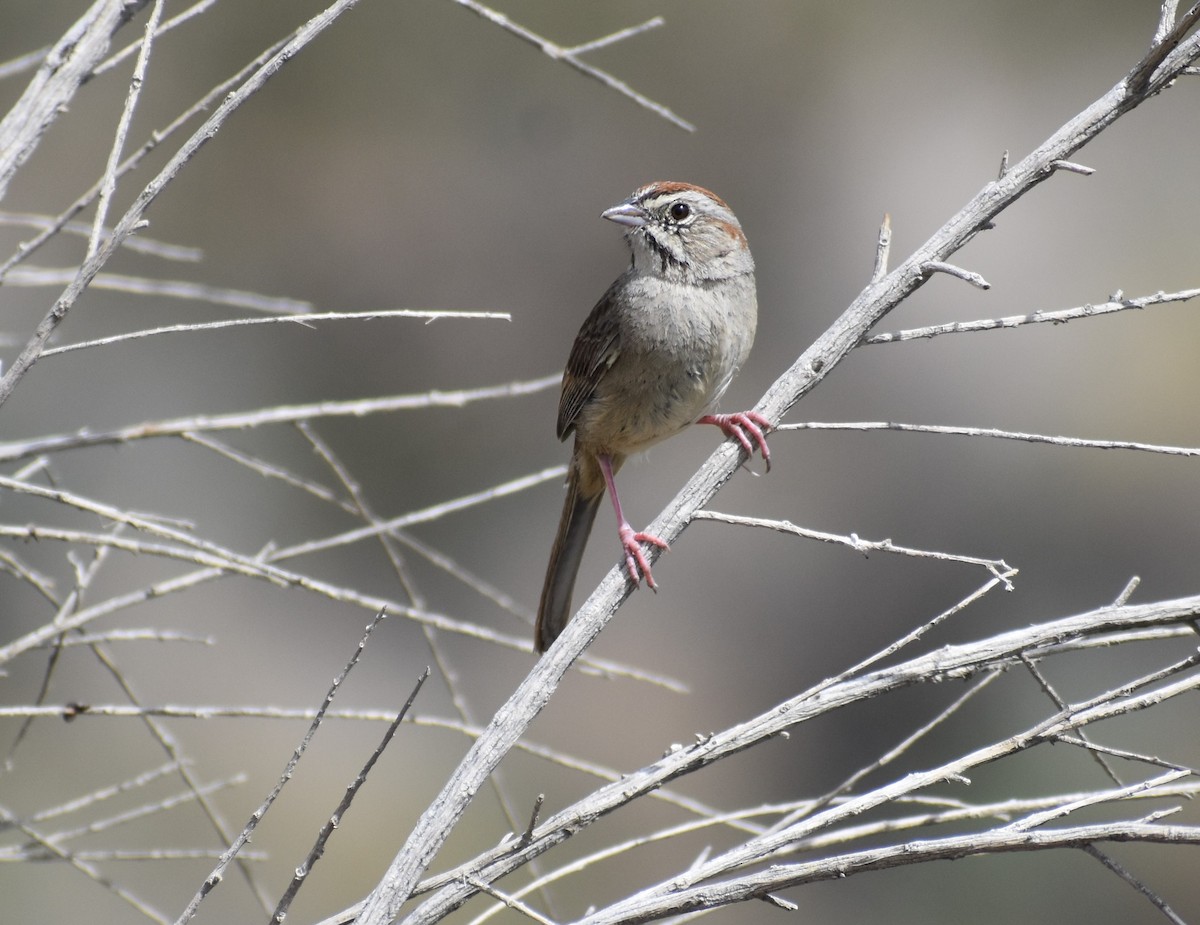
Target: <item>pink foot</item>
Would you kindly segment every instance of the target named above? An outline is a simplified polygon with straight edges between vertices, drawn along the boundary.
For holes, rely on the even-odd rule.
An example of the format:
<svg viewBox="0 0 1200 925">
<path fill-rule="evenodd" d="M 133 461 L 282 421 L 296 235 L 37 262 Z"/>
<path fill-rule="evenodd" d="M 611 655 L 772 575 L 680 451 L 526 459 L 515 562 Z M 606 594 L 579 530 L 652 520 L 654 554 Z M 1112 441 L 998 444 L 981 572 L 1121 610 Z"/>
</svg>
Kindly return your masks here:
<svg viewBox="0 0 1200 925">
<path fill-rule="evenodd" d="M 771 429 L 771 424 L 764 416 L 754 411 L 727 414 L 709 414 L 698 419 L 697 423 L 716 425 L 728 436 L 736 440 L 748 456 L 752 456 L 756 446 L 763 458 L 768 472 L 770 468 L 770 454 L 765 433 Z"/>
<path fill-rule="evenodd" d="M 640 543 L 648 543 L 669 551 L 669 545 L 658 537 L 642 532 L 635 532 L 627 522 L 623 522 L 618 529 L 619 538 L 623 547 L 627 570 L 635 585 L 639 584 L 643 575 L 649 588 L 656 591 L 657 587 L 652 575 L 649 563 L 641 547 Z"/>
</svg>

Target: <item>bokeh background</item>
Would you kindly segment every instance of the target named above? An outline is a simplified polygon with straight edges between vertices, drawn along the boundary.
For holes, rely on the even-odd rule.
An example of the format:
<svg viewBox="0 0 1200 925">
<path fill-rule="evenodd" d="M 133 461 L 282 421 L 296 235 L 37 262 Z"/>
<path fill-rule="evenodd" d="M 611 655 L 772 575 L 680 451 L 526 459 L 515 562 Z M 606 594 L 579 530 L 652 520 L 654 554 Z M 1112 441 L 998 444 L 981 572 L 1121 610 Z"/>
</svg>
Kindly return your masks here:
<svg viewBox="0 0 1200 925">
<path fill-rule="evenodd" d="M 1159 3 L 1037 0 L 890 3 L 504 0 L 497 10 L 566 46 L 662 15 L 667 25 L 587 57 L 698 126 L 688 134 L 447 0 L 363 0 L 223 127 L 152 208 L 146 236 L 202 249 L 198 266 L 121 253 L 109 270 L 304 299 L 320 310 L 428 308 L 511 312 L 512 321 L 369 321 L 169 336 L 44 359 L 0 411 L 2 440 L 284 404 L 487 386 L 557 373 L 581 320 L 628 258 L 618 230 L 597 216 L 648 179 L 687 179 L 718 191 L 741 217 L 759 266 L 760 325 L 755 353 L 725 401 L 748 407 L 867 283 L 882 214 L 891 213 L 898 262 L 995 175 L 1006 148 L 1016 160 L 1120 79 L 1149 45 Z M 1014 593 L 993 595 L 935 635 L 939 645 L 1110 603 L 1134 574 L 1142 578 L 1135 602 L 1196 593 L 1200 472 L 1196 460 L 916 434 L 803 432 L 777 435 L 770 476 L 740 472 L 713 507 L 901 544 L 1006 560 L 1021 569 Z M 633 595 L 593 651 L 685 681 L 689 694 L 574 674 L 531 730 L 530 739 L 621 771 L 644 766 L 672 744 L 744 719 L 861 659 L 965 596 L 983 573 L 699 522 L 655 569 L 662 593 Z M 860 349 L 792 412 L 789 419 L 953 424 L 1188 446 L 1200 444 L 1197 302 L 1079 322 Z M 1193 77 L 1126 117 L 1078 156 L 1096 175 L 1059 174 L 1019 202 L 957 257 L 993 284 L 985 291 L 937 277 L 885 321 L 884 330 L 1053 309 L 1198 285 L 1200 82 Z M 109 625 L 166 627 L 213 637 L 213 647 L 139 643 L 117 652 L 143 703 L 315 706 L 355 646 L 368 612 L 246 579 L 225 579 L 117 616 Z M 792 891 L 806 922 L 1159 922 L 1151 905 L 1085 855 L 1060 851 L 910 868 Z M 380 515 L 400 515 L 566 461 L 554 438 L 555 389 L 530 396 L 446 409 L 317 422 Z M 354 527 L 347 514 L 181 440 L 60 453 L 49 464 L 56 484 L 115 505 L 187 520 L 200 533 L 249 554 Z M 954 692 L 924 689 L 885 699 L 704 771 L 680 789 L 725 808 L 820 794 L 935 714 Z M 469 741 L 453 731 L 404 730 L 344 822 L 292 915 L 301 922 L 332 912 L 368 891 Z M 158 42 L 130 137 L 136 143 L 322 6 L 306 0 L 223 3 Z M 22 818 L 162 764 L 165 755 L 136 719 L 35 722 L 0 779 L 0 805 Z M 412 530 L 532 612 L 562 495 L 555 481 Z M 55 215 L 101 174 L 132 63 L 86 85 L 16 178 L 3 209 Z M 276 896 L 382 730 L 376 723 L 331 723 L 255 840 L 257 877 Z M 167 721 L 200 779 L 247 776 L 213 800 L 236 831 L 273 783 L 305 727 L 296 721 Z M 0 867 L 4 920 L 137 922 L 131 907 L 63 864 Z M 383 625 L 338 705 L 395 710 L 431 656 L 419 629 L 397 618 Z M 245 313 L 211 304 L 91 290 L 76 307 L 56 342 Z M 981 729 L 1015 731 L 1049 710 L 1031 679 L 1008 677 L 903 765 L 922 768 L 965 749 Z M 621 472 L 623 499 L 634 523 L 649 522 L 713 448 L 715 433 L 697 428 Z M 532 656 L 445 634 L 439 637 L 472 719 L 484 723 L 532 664 Z M 549 913 L 563 921 L 689 863 L 674 850 L 652 847 L 555 888 Z M 983 800 L 1097 786 L 1100 770 L 1063 747 L 994 768 L 963 796 Z M 211 860 L 103 863 L 103 871 L 174 917 L 211 868 Z M 192 806 L 77 842 L 95 849 L 222 848 Z M 1200 758 L 1194 698 L 1111 729 L 1112 742 L 1195 763 Z M 1200 919 L 1194 850 L 1122 845 L 1113 852 L 1191 919 Z M 587 776 L 516 754 L 501 767 L 502 788 L 523 820 L 536 793 L 557 809 L 595 786 Z M 415 556 L 411 575 L 430 610 L 522 635 L 526 624 Z M 0 61 L 55 42 L 86 4 L 49 0 L 5 8 Z M 362 543 L 298 563 L 312 575 L 379 595 L 402 596 L 379 546 Z M 1054 664 L 1051 676 L 1067 697 L 1094 694 L 1158 663 L 1162 649 Z M 223 436 L 239 448 L 333 485 L 335 481 L 296 432 L 282 426 Z M 114 681 L 82 649 L 64 656 L 47 702 L 119 703 Z M 59 290 L 8 283 L 1 293 L 2 358 L 9 362 Z M 509 829 L 493 792 L 483 792 L 443 853 L 439 869 L 492 845 Z M 546 864 L 683 816 L 650 802 L 579 836 Z M 0 633 L 6 641 L 46 622 L 52 611 L 19 580 L 0 574 Z M 178 566 L 114 555 L 89 593 L 91 601 L 178 572 Z M 203 906 L 206 921 L 264 921 L 237 873 Z M 47 660 L 33 653 L 7 666 L 0 702 L 33 703 Z M 602 512 L 580 583 L 580 598 L 614 561 L 610 516 Z M 72 572 L 61 545 L 44 543 L 15 550 L 69 590 Z M 53 506 L 4 495 L 0 515 L 6 524 L 66 520 Z M 416 705 L 423 717 L 454 716 L 445 679 L 437 672 Z M 70 267 L 81 258 L 78 238 L 56 242 L 31 263 Z M 781 912 L 758 904 L 716 913 L 715 922 L 774 922 Z M 125 205 L 166 159 L 157 153 L 118 190 Z M 126 798 L 126 808 L 179 791 L 169 778 Z M 0 82 L 5 111 L 24 89 L 29 73 Z M 31 232 L 0 227 L 4 255 Z M 8 750 L 19 723 L 2 721 L 0 743 Z M 114 46 L 140 35 L 145 12 Z"/>
</svg>

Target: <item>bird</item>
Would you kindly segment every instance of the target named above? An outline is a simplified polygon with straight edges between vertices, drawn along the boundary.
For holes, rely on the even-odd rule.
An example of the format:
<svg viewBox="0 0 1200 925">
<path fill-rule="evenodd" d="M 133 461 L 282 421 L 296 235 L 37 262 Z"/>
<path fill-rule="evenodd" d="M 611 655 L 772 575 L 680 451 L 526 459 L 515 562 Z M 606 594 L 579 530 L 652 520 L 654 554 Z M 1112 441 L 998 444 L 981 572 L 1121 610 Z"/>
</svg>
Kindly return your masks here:
<svg viewBox="0 0 1200 925">
<path fill-rule="evenodd" d="M 601 217 L 622 226 L 631 254 L 630 264 L 601 297 L 578 331 L 563 373 L 556 432 L 561 441 L 574 434 L 563 508 L 550 554 L 535 626 L 535 647 L 540 654 L 559 636 L 570 618 L 574 584 L 591 528 L 606 490 L 615 513 L 626 572 L 636 587 L 643 577 L 650 589 L 658 590 L 641 543 L 669 548 L 661 538 L 633 529 L 622 510 L 614 478 L 626 459 L 698 423 L 716 425 L 750 457 L 757 448 L 769 471 L 770 457 L 766 436 L 771 424 L 760 412 L 717 413 L 718 402 L 750 352 L 757 324 L 755 266 L 742 226 L 728 205 L 710 190 L 682 181 L 658 181 L 642 186 L 627 199 L 601 213 Z"/>
</svg>

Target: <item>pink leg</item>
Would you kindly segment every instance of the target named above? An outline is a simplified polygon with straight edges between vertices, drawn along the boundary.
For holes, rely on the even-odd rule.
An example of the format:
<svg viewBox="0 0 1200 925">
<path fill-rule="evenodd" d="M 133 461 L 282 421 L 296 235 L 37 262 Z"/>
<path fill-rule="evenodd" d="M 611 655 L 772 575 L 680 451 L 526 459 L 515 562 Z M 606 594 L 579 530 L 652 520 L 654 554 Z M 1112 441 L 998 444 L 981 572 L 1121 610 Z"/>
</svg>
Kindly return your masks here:
<svg viewBox="0 0 1200 925">
<path fill-rule="evenodd" d="M 635 532 L 624 516 L 616 488 L 610 457 L 603 454 L 597 456 L 618 523 L 618 534 L 624 553 L 627 570 L 636 586 L 644 575 L 648 586 L 653 590 L 657 590 L 657 586 L 652 576 L 650 565 L 643 552 L 640 544 L 644 542 L 669 550 L 668 543 L 655 536 L 641 532 Z"/>
<path fill-rule="evenodd" d="M 748 456 L 752 456 L 756 447 L 760 452 L 765 462 L 767 471 L 770 471 L 770 454 L 765 435 L 771 428 L 770 422 L 762 415 L 754 411 L 729 414 L 709 414 L 698 419 L 696 423 L 717 425 L 727 436 L 736 440 Z"/>
</svg>

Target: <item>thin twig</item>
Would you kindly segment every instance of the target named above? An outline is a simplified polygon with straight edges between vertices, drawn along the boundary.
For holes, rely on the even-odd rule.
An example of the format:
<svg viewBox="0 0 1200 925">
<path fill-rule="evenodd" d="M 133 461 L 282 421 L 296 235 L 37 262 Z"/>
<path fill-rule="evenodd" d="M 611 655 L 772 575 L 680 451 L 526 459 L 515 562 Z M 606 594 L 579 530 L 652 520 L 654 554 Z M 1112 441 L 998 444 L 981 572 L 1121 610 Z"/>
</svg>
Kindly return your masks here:
<svg viewBox="0 0 1200 925">
<path fill-rule="evenodd" d="M 1102 449 L 1120 449 L 1187 457 L 1200 456 L 1200 448 L 1158 445 L 1131 441 L 1098 440 L 1018 432 L 987 428 L 934 425 L 919 425 L 896 422 L 800 422 L 779 425 L 776 430 L 781 432 L 790 430 L 891 431 L 1005 439 L 1067 447 Z"/>
<path fill-rule="evenodd" d="M 218 1 L 216 0 L 200 0 L 192 6 L 167 20 L 158 27 L 155 33 L 156 38 L 165 34 L 204 12 Z M 137 53 L 142 46 L 143 40 L 139 39 L 111 56 L 96 67 L 92 74 L 93 78 L 102 75 L 117 66 L 132 54 Z"/>
<path fill-rule="evenodd" d="M 876 246 L 875 260 L 871 278 L 872 282 L 877 282 L 888 273 L 888 263 L 892 238 L 891 217 L 886 212 L 879 229 Z"/>
<path fill-rule="evenodd" d="M 636 91 L 627 84 L 607 72 L 579 60 L 579 54 L 647 31 L 663 24 L 662 17 L 656 17 L 638 26 L 622 30 L 600 39 L 570 48 L 561 46 L 516 23 L 505 15 L 475 0 L 453 0 L 461 6 L 538 48 L 554 60 L 561 60 L 577 70 L 632 100 L 639 105 L 689 132 L 695 131 L 695 126 L 680 117 L 663 105 Z"/>
<path fill-rule="evenodd" d="M 844 545 L 865 555 L 871 552 L 880 552 L 981 566 L 1004 584 L 1006 590 L 1013 590 L 1011 579 L 1019 572 L 1003 560 L 982 558 L 965 555 L 918 549 L 894 544 L 891 539 L 874 541 L 861 539 L 857 534 L 840 535 L 799 527 L 789 521 L 741 516 L 706 510 L 696 512 L 695 519 L 713 521 L 733 525 L 761 528 L 831 544 Z"/>
<path fill-rule="evenodd" d="M 426 310 L 382 310 L 367 312 L 308 312 L 261 318 L 233 319 L 214 322 L 172 325 L 115 335 L 48 349 L 43 354 L 43 358 L 87 348 L 107 345 L 169 333 L 196 333 L 230 328 L 285 323 L 296 323 L 308 328 L 318 321 L 369 320 L 392 318 L 420 318 L 427 322 L 449 319 L 488 319 L 511 320 L 511 314 L 500 312 L 489 312 Z"/>
<path fill-rule="evenodd" d="M 978 273 L 944 261 L 928 261 L 920 267 L 923 274 L 943 273 L 965 281 L 978 288 L 986 290 L 991 288 L 990 284 Z"/>
<path fill-rule="evenodd" d="M 220 306 L 280 314 L 303 314 L 311 312 L 312 304 L 304 300 L 273 296 L 184 280 L 161 280 L 124 274 L 99 272 L 90 280 L 89 288 L 126 293 L 134 295 L 197 301 Z M 71 285 L 79 273 L 75 268 L 53 268 L 27 266 L 9 270 L 4 279 L 8 285 L 31 287 Z"/>
<path fill-rule="evenodd" d="M 154 0 L 148 20 L 124 105 L 118 121 L 114 140 L 111 147 L 101 182 L 94 219 L 85 254 L 85 261 L 92 260 L 99 251 L 104 233 L 105 223 L 112 197 L 116 190 L 118 169 L 132 119 L 141 96 L 156 31 L 161 20 L 164 4 L 163 0 Z"/>
<path fill-rule="evenodd" d="M 1029 324 L 1062 324 L 1073 320 L 1163 304 L 1189 301 L 1200 296 L 1200 287 L 1171 293 L 1158 292 L 1152 295 L 1131 299 L 1115 297 L 1104 303 L 1095 305 L 1089 304 L 1072 308 L 1052 311 L 1036 311 L 1028 314 L 965 322 L 955 322 L 873 335 L 862 341 L 867 345 L 891 343 L 922 338 L 930 338 L 946 334 L 968 333 L 1000 329 L 1010 329 Z"/>
<path fill-rule="evenodd" d="M 373 631 L 386 616 L 386 612 L 381 609 L 367 626 L 349 659 L 328 690 L 322 703 L 305 734 L 289 759 L 279 780 L 251 816 L 241 832 L 221 856 L 217 865 L 208 876 L 176 921 L 174 925 L 186 925 L 195 915 L 200 904 L 223 879 L 224 872 L 250 839 L 259 823 L 274 804 L 281 791 L 292 778 L 296 767 L 306 751 L 339 689 L 349 674 L 359 662 Z"/>
<path fill-rule="evenodd" d="M 169 920 L 146 901 L 130 890 L 120 885 L 102 873 L 100 869 L 59 845 L 54 838 L 44 835 L 12 814 L 6 807 L 0 805 L 0 822 L 21 832 L 28 839 L 43 849 L 46 857 L 51 857 L 66 863 L 135 909 L 144 916 L 161 925 L 169 925 Z"/>
<path fill-rule="evenodd" d="M 561 373 L 532 380 L 518 381 L 502 385 L 450 391 L 437 390 L 421 394 L 392 396 L 344 401 L 329 401 L 212 415 L 203 415 L 146 422 L 109 431 L 92 433 L 84 431 L 0 444 L 0 463 L 70 449 L 201 432 L 250 429 L 267 425 L 328 417 L 361 417 L 372 414 L 429 408 L 458 408 L 475 402 L 533 394 L 561 385 Z"/>
<path fill-rule="evenodd" d="M 173 244 L 139 235 L 128 239 L 125 245 L 127 250 L 170 261 L 196 263 L 203 259 L 203 252 L 198 248 Z M 56 229 L 71 235 L 89 236 L 93 227 L 81 222 L 63 221 L 59 218 L 39 214 L 7 212 L 0 211 L 0 225 L 28 227 L 44 230 Z M 103 232 L 106 236 L 111 232 L 111 228 L 104 228 Z"/>
<path fill-rule="evenodd" d="M 1120 878 L 1139 892 L 1157 908 L 1168 920 L 1176 925 L 1189 925 L 1186 921 L 1167 904 L 1160 896 L 1132 874 L 1108 854 L 1099 850 L 1094 844 L 1089 843 L 1082 846 L 1082 850 L 1092 856 Z"/>
<path fill-rule="evenodd" d="M 345 817 L 354 798 L 365 783 L 369 774 L 397 732 L 430 674 L 428 666 L 419 676 L 406 701 L 386 730 L 379 743 L 352 782 L 346 789 L 335 811 L 323 825 L 312 847 L 303 862 L 297 866 L 292 880 L 276 907 L 271 919 L 274 923 L 282 923 L 293 900 L 315 865 L 323 855 L 329 839 Z M 366 642 L 365 636 L 359 648 Z"/>
</svg>

